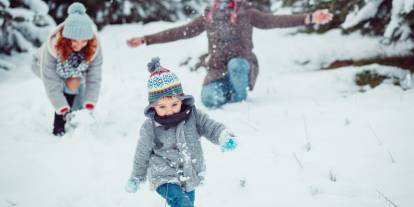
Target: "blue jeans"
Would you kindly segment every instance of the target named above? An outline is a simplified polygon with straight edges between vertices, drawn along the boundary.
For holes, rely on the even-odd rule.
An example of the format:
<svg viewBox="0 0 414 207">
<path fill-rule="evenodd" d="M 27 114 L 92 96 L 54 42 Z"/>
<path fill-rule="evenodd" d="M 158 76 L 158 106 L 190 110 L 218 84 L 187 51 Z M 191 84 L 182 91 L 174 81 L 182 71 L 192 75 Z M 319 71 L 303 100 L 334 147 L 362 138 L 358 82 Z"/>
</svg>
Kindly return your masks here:
<svg viewBox="0 0 414 207">
<path fill-rule="evenodd" d="M 216 108 L 230 102 L 240 102 L 246 100 L 249 80 L 249 76 L 250 68 L 249 62 L 245 59 L 241 58 L 233 58 L 228 62 L 227 67 L 228 73 L 223 80 L 218 80 L 211 83 L 207 85 L 203 86 L 201 94 L 202 101 L 205 106 L 211 108 Z"/>
<path fill-rule="evenodd" d="M 186 192 L 179 186 L 180 185 L 167 183 L 160 186 L 155 190 L 167 201 L 167 203 L 172 207 L 194 207 L 195 193 L 195 192 L 196 191 Z"/>
</svg>

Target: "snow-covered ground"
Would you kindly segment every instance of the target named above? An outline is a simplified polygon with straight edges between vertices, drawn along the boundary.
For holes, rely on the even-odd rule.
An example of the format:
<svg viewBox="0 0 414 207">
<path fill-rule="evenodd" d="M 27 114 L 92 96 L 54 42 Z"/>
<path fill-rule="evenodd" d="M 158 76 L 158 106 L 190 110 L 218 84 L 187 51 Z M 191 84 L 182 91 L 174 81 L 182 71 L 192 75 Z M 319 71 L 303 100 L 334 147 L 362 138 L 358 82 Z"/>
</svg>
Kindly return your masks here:
<svg viewBox="0 0 414 207">
<path fill-rule="evenodd" d="M 256 88 L 245 103 L 230 104 L 215 110 L 204 109 L 200 101 L 201 83 L 206 71 L 189 72 L 188 68 L 178 65 L 189 56 L 195 57 L 206 51 L 207 46 L 205 34 L 190 40 L 135 49 L 128 48 L 124 43 L 129 36 L 149 34 L 176 24 L 157 23 L 148 25 L 131 25 L 107 27 L 100 33 L 104 51 L 104 77 L 99 104 L 92 119 L 82 112 L 74 119 L 79 125 L 60 139 L 51 135 L 53 111 L 40 81 L 30 71 L 30 55 L 20 55 L 13 58 L 17 68 L 9 72 L 0 71 L 0 206 L 34 207 L 95 207 L 133 206 L 156 207 L 164 206 L 164 200 L 144 184 L 136 194 L 125 194 L 124 185 L 130 174 L 139 127 L 144 120 L 143 110 L 147 102 L 146 82 L 149 75 L 145 66 L 153 56 L 159 56 L 164 67 L 171 69 L 181 78 L 185 92 L 195 96 L 198 107 L 207 111 L 213 118 L 224 123 L 238 135 L 240 144 L 236 152 L 222 153 L 219 148 L 206 141 L 203 144 L 207 166 L 206 183 L 196 191 L 196 207 L 273 207 L 277 206 L 338 207 L 386 207 L 393 203 L 399 206 L 414 206 L 414 130 L 414 90 L 404 90 L 391 84 L 383 84 L 364 93 L 358 92 L 359 88 L 353 83 L 354 73 L 366 69 L 378 69 L 399 74 L 396 68 L 373 65 L 360 68 L 349 67 L 337 70 L 321 71 L 317 69 L 338 58 L 372 57 L 381 54 L 393 54 L 406 53 L 412 45 L 381 46 L 376 39 L 362 37 L 358 35 L 342 36 L 336 31 L 323 35 L 288 35 L 294 30 L 255 30 L 254 43 L 261 70 Z"/>
</svg>

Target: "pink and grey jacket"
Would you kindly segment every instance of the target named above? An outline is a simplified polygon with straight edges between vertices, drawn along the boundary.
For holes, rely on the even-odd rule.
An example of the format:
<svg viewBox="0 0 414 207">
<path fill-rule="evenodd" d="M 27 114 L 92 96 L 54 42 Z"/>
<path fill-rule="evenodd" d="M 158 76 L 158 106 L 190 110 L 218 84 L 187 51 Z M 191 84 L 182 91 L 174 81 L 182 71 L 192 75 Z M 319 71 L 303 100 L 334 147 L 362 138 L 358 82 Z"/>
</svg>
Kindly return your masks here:
<svg viewBox="0 0 414 207">
<path fill-rule="evenodd" d="M 222 10 L 215 6 L 206 9 L 205 14 L 196 18 L 188 24 L 150 35 L 144 37 L 147 45 L 170 42 L 182 39 L 186 39 L 194 37 L 206 31 L 207 33 L 209 49 L 208 68 L 208 73 L 204 80 L 204 85 L 208 84 L 216 80 L 224 79 L 227 73 L 227 64 L 229 60 L 236 57 L 247 59 L 250 64 L 250 74 L 249 89 L 253 90 L 259 71 L 258 63 L 256 55 L 252 52 L 253 48 L 252 35 L 254 27 L 262 29 L 284 28 L 305 25 L 305 19 L 308 14 L 294 15 L 275 15 L 264 13 L 256 9 L 249 7 L 243 0 L 233 7 Z"/>
</svg>

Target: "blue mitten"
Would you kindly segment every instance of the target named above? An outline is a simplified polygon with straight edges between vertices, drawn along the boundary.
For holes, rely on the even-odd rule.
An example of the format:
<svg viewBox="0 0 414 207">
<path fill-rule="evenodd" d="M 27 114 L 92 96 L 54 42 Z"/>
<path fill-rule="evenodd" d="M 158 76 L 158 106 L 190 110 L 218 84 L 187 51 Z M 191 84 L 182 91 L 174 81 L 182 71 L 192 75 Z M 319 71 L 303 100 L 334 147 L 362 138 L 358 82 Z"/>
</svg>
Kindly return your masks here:
<svg viewBox="0 0 414 207">
<path fill-rule="evenodd" d="M 133 193 L 137 192 L 137 191 L 139 187 L 139 183 L 138 179 L 134 178 L 130 178 L 127 182 L 127 183 L 125 187 L 126 192 Z"/>
<path fill-rule="evenodd" d="M 221 149 L 223 152 L 226 151 L 231 151 L 235 150 L 237 146 L 237 142 L 234 134 L 227 130 L 224 130 L 221 134 L 219 140 L 221 145 Z"/>
</svg>

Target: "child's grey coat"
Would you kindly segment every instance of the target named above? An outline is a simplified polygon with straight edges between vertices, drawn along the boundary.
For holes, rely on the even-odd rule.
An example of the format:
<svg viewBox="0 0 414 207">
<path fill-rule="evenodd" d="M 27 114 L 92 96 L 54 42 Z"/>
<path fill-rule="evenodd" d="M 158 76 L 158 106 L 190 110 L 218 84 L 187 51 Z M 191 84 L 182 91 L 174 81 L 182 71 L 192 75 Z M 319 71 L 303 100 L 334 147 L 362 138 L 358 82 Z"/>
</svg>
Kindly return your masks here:
<svg viewBox="0 0 414 207">
<path fill-rule="evenodd" d="M 33 72 L 39 77 L 41 78 L 44 84 L 46 91 L 48 97 L 56 111 L 68 105 L 63 93 L 65 86 L 65 80 L 59 77 L 56 72 L 57 64 L 57 56 L 55 48 L 57 31 L 64 25 L 60 24 L 50 35 L 47 42 L 45 42 L 34 57 L 32 67 Z M 89 66 L 83 79 L 79 94 L 75 99 L 73 109 L 77 109 L 81 108 L 83 104 L 89 102 L 95 104 L 97 103 L 101 85 L 102 75 L 102 61 L 103 63 L 102 50 L 98 41 L 98 47 L 93 59 Z"/>
<path fill-rule="evenodd" d="M 200 141 L 202 135 L 215 144 L 219 144 L 219 139 L 220 135 L 225 129 L 224 125 L 209 118 L 208 115 L 196 109 L 193 104 L 193 98 L 189 96 L 184 102 L 190 103 L 192 110 L 190 117 L 186 120 L 181 122 L 175 127 L 168 128 L 157 123 L 154 119 L 155 111 L 146 108 L 145 114 L 148 118 L 143 124 L 140 130 L 140 138 L 136 150 L 133 168 L 132 177 L 137 179 L 141 182 L 144 182 L 148 176 L 152 189 L 156 189 L 159 186 L 166 183 L 174 183 L 182 186 L 184 190 L 188 192 L 192 191 L 201 183 L 205 169 L 202 147 Z"/>
</svg>

